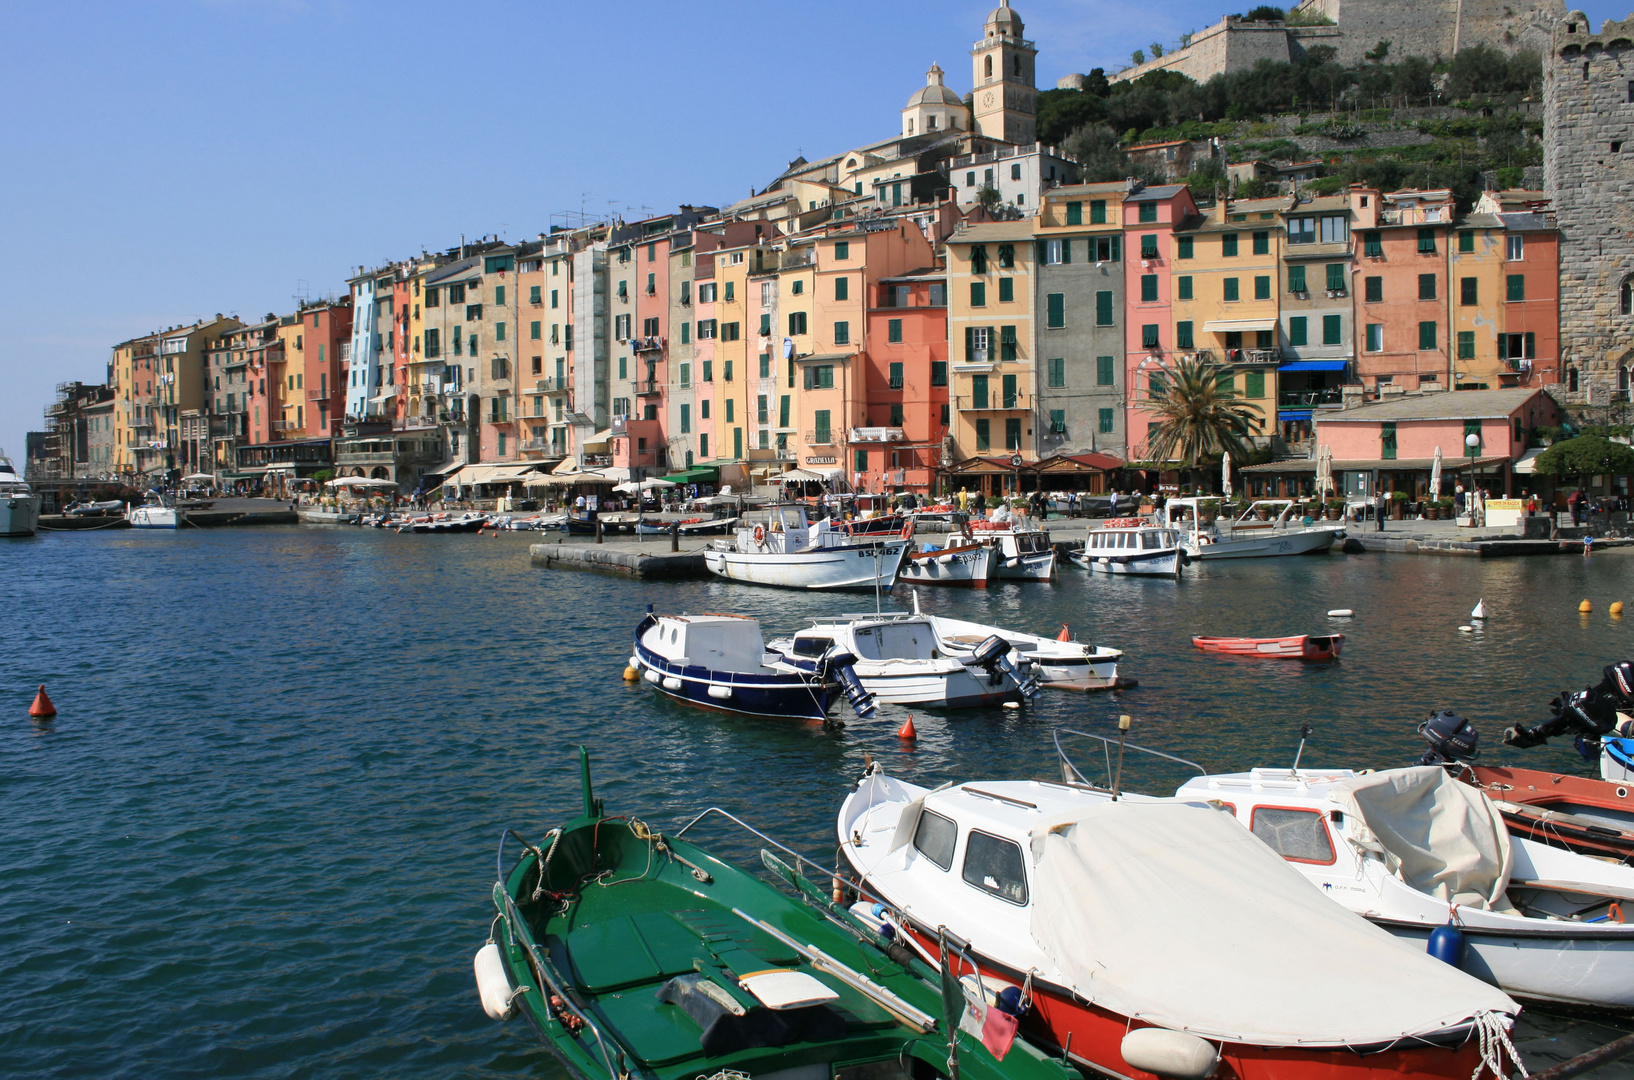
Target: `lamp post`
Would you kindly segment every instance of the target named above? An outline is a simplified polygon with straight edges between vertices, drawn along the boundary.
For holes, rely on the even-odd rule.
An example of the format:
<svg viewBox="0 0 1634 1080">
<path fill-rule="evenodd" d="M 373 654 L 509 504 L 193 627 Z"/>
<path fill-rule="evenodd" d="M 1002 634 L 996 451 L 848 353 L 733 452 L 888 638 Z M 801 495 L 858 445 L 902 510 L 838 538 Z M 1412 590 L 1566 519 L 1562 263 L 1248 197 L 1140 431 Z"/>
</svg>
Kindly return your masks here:
<svg viewBox="0 0 1634 1080">
<path fill-rule="evenodd" d="M 1465 512 L 1470 516 L 1471 524 L 1475 524 L 1474 519 L 1475 492 L 1476 488 L 1475 477 L 1475 463 L 1478 449 L 1481 441 L 1478 433 L 1470 432 L 1465 437 L 1466 454 L 1469 460 L 1470 474 L 1470 481 L 1466 495 Z"/>
</svg>

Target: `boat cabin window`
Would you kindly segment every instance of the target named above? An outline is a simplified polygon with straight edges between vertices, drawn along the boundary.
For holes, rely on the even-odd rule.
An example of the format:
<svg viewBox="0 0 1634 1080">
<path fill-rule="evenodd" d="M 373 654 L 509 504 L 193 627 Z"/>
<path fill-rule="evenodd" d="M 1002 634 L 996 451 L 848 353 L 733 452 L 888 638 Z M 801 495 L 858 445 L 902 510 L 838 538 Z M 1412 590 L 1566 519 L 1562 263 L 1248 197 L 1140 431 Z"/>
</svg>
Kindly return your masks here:
<svg viewBox="0 0 1634 1080">
<path fill-rule="evenodd" d="M 1334 849 L 1322 813 L 1315 811 L 1258 806 L 1253 809 L 1251 831 L 1284 858 L 1291 861 L 1331 864 L 1336 861 Z"/>
<path fill-rule="evenodd" d="M 957 829 L 953 820 L 928 810 L 922 810 L 914 833 L 913 844 L 916 850 L 944 870 L 950 869 L 956 844 Z"/>
<path fill-rule="evenodd" d="M 793 653 L 797 656 L 805 658 L 816 658 L 821 656 L 833 646 L 833 638 L 818 636 L 797 636 L 793 643 Z"/>
<path fill-rule="evenodd" d="M 968 836 L 966 853 L 963 868 L 963 877 L 966 882 L 1011 903 L 1025 906 L 1028 897 L 1023 858 L 1020 845 L 981 832 L 971 831 Z"/>
</svg>

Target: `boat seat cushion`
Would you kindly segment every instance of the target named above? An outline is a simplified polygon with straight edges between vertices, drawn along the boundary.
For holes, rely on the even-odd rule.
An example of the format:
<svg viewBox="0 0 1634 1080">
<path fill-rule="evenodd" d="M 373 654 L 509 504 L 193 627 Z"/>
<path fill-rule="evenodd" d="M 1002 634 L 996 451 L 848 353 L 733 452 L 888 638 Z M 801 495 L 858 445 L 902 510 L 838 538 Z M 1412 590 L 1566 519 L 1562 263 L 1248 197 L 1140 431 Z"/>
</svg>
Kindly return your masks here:
<svg viewBox="0 0 1634 1080">
<path fill-rule="evenodd" d="M 823 1042 L 843 1038 L 846 1033 L 846 1021 L 830 1008 L 822 1005 L 780 1010 L 759 1007 L 747 1010 L 741 1016 L 735 1015 L 699 985 L 705 981 L 704 975 L 681 975 L 666 982 L 657 993 L 657 1000 L 677 1007 L 701 1029 L 696 1041 L 707 1056 L 716 1057 L 751 1048 L 783 1046 L 798 1042 Z"/>
</svg>

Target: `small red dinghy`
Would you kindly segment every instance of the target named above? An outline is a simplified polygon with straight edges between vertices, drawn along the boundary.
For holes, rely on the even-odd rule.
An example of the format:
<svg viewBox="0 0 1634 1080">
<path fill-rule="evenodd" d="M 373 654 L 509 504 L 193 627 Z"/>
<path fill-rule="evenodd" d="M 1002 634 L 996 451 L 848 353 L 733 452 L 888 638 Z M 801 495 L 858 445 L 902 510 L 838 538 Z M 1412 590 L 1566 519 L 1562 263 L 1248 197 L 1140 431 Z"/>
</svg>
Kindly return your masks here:
<svg viewBox="0 0 1634 1080">
<path fill-rule="evenodd" d="M 1237 638 L 1193 636 L 1193 645 L 1204 651 L 1236 655 L 1292 658 L 1313 661 L 1333 660 L 1340 656 L 1344 636 L 1340 634 L 1318 636 L 1300 635 L 1275 638 Z"/>
</svg>

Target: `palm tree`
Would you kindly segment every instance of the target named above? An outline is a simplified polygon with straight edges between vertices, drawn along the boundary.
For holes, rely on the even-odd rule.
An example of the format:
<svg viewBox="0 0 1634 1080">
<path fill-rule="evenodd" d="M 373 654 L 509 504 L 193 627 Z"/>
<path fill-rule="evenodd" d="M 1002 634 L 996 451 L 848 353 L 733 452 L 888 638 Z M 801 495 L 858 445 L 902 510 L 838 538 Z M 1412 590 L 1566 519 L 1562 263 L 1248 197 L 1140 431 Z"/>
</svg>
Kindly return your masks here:
<svg viewBox="0 0 1634 1080">
<path fill-rule="evenodd" d="M 1180 358 L 1172 370 L 1163 375 L 1161 385 L 1141 405 L 1156 418 L 1148 433 L 1147 459 L 1153 461 L 1181 461 L 1186 469 L 1195 469 L 1204 459 L 1216 459 L 1227 450 L 1239 461 L 1246 460 L 1248 449 L 1246 440 L 1261 429 L 1263 421 L 1256 411 L 1240 402 L 1237 394 L 1228 385 L 1232 372 L 1201 358 Z"/>
</svg>

